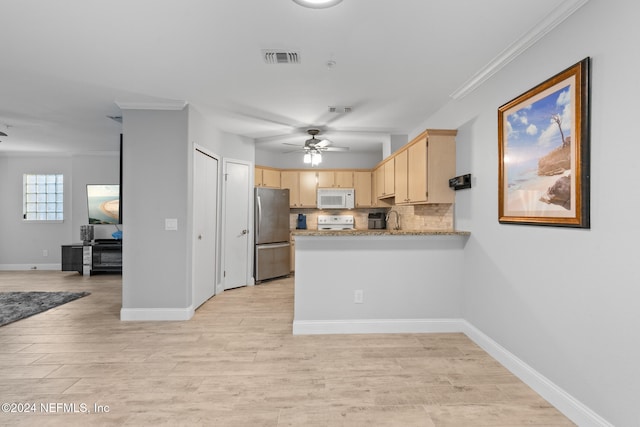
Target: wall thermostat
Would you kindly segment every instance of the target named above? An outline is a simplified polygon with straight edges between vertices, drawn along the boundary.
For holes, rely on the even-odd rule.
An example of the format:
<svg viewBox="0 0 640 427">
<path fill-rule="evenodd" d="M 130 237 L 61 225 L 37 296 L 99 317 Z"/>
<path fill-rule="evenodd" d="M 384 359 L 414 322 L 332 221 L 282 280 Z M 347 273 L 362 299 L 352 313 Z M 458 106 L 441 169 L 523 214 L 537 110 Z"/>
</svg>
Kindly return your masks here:
<svg viewBox="0 0 640 427">
<path fill-rule="evenodd" d="M 449 187 L 455 190 L 465 189 L 467 188 L 471 188 L 471 174 L 466 174 L 449 179 Z"/>
</svg>

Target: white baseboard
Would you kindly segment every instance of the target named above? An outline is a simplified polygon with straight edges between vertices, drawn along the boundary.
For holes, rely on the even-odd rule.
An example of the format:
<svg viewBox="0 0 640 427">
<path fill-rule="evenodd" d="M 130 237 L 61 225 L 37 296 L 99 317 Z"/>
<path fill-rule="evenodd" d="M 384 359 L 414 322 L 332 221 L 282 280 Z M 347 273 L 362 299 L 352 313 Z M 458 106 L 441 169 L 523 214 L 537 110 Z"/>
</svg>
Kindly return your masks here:
<svg viewBox="0 0 640 427">
<path fill-rule="evenodd" d="M 61 271 L 61 263 L 53 263 L 51 264 L 0 264 L 0 271 L 12 271 L 35 270 L 60 271 Z"/>
<path fill-rule="evenodd" d="M 462 332 L 463 324 L 463 319 L 353 319 L 351 320 L 311 320 L 307 321 L 301 320 L 294 320 L 293 325 L 293 335 L 318 334 L 356 334 L 379 333 L 446 333 Z"/>
<path fill-rule="evenodd" d="M 596 427 L 614 427 L 608 422 L 554 383 L 527 364 L 468 322 L 463 319 L 462 324 L 462 332 L 516 376 L 535 391 L 572 421 L 582 427 L 591 426 Z"/>
<path fill-rule="evenodd" d="M 193 307 L 192 306 L 185 308 L 121 308 L 120 319 L 123 321 L 185 321 L 191 319 L 194 315 L 195 311 Z"/>
</svg>

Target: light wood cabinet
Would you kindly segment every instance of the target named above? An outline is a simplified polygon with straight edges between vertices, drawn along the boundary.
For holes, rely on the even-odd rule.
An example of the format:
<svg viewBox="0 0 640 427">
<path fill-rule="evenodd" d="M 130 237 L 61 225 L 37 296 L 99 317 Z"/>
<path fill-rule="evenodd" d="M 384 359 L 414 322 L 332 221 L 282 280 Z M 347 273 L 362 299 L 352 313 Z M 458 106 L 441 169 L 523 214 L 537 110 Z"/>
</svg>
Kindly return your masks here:
<svg viewBox="0 0 640 427">
<path fill-rule="evenodd" d="M 428 180 L 426 175 L 427 169 L 427 138 L 425 137 L 412 145 L 406 150 L 408 154 L 407 165 L 407 184 L 408 188 L 407 197 L 409 203 L 416 203 L 425 202 L 428 200 L 427 185 Z"/>
<path fill-rule="evenodd" d="M 299 172 L 300 177 L 299 182 L 299 188 L 300 196 L 299 200 L 300 204 L 300 207 L 309 208 L 315 208 L 317 205 L 317 181 L 316 172 L 304 171 Z"/>
<path fill-rule="evenodd" d="M 295 236 L 290 236 L 290 271 L 293 273 L 295 270 Z"/>
<path fill-rule="evenodd" d="M 395 163 L 393 158 L 388 160 L 385 164 L 384 169 L 384 184 L 385 188 L 384 193 L 385 197 L 393 196 L 395 193 L 395 178 L 394 174 L 395 168 Z"/>
<path fill-rule="evenodd" d="M 427 150 L 427 201 L 430 203 L 455 203 L 455 191 L 449 187 L 449 179 L 456 176 L 456 147 L 455 142 L 456 130 L 429 131 Z"/>
<path fill-rule="evenodd" d="M 348 170 L 340 171 L 328 171 L 318 171 L 318 188 L 354 188 L 354 182 L 353 171 Z"/>
<path fill-rule="evenodd" d="M 354 171 L 353 174 L 353 180 L 355 195 L 355 208 L 366 207 L 372 207 L 372 173 L 367 171 Z"/>
<path fill-rule="evenodd" d="M 373 178 L 375 190 L 374 194 L 375 194 L 376 199 L 381 199 L 384 195 L 384 164 L 375 169 L 373 173 L 374 177 Z"/>
<path fill-rule="evenodd" d="M 448 187 L 448 180 L 455 175 L 455 131 L 430 131 L 420 135 L 399 152 L 395 156 L 395 204 L 453 203 L 455 199 L 454 191 Z"/>
<path fill-rule="evenodd" d="M 395 193 L 395 167 L 394 158 L 389 158 L 374 170 L 375 190 L 376 198 L 380 199 L 384 198 L 393 197 Z"/>
<path fill-rule="evenodd" d="M 408 203 L 408 154 L 407 150 L 403 150 L 395 156 L 394 174 L 395 194 L 395 204 Z"/>
<path fill-rule="evenodd" d="M 354 188 L 354 171 L 335 171 L 335 186 L 341 188 Z"/>
<path fill-rule="evenodd" d="M 281 188 L 281 172 L 275 169 L 256 166 L 254 173 L 254 185 L 257 187 Z"/>
<path fill-rule="evenodd" d="M 290 189 L 290 207 L 294 208 L 299 207 L 299 173 L 296 171 L 281 171 L 281 189 Z"/>
<path fill-rule="evenodd" d="M 315 171 L 303 171 L 283 170 L 281 173 L 281 188 L 288 188 L 290 191 L 290 207 L 295 208 L 312 208 L 316 207 L 316 191 L 317 187 Z"/>
<path fill-rule="evenodd" d="M 427 201 L 427 144 L 425 136 L 396 155 L 395 160 L 395 204 L 408 204 L 423 203 Z"/>
</svg>

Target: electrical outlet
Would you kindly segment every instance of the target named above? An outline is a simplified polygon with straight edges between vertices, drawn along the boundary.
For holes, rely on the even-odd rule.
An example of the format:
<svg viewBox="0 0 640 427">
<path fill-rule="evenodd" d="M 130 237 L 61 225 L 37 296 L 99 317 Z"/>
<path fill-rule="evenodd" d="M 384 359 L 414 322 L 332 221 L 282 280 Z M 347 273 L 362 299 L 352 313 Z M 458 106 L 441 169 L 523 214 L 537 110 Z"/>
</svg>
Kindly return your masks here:
<svg viewBox="0 0 640 427">
<path fill-rule="evenodd" d="M 362 304 L 364 302 L 363 299 L 363 290 L 355 290 L 354 293 L 354 303 L 358 304 Z"/>
<path fill-rule="evenodd" d="M 178 230 L 178 220 L 175 218 L 165 218 L 165 230 L 168 231 L 174 231 Z"/>
<path fill-rule="evenodd" d="M 43 249 L 42 254 L 43 257 L 48 257 L 48 251 L 47 249 Z"/>
</svg>

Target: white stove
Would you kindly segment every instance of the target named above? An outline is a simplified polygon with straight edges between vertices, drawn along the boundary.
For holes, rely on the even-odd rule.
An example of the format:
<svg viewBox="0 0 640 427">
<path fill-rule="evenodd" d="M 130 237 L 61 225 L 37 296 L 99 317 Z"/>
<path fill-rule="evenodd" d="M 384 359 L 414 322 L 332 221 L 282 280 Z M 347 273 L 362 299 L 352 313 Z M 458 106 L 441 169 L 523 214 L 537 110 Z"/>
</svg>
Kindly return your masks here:
<svg viewBox="0 0 640 427">
<path fill-rule="evenodd" d="M 318 215 L 318 230 L 352 230 L 355 228 L 354 215 Z"/>
</svg>

